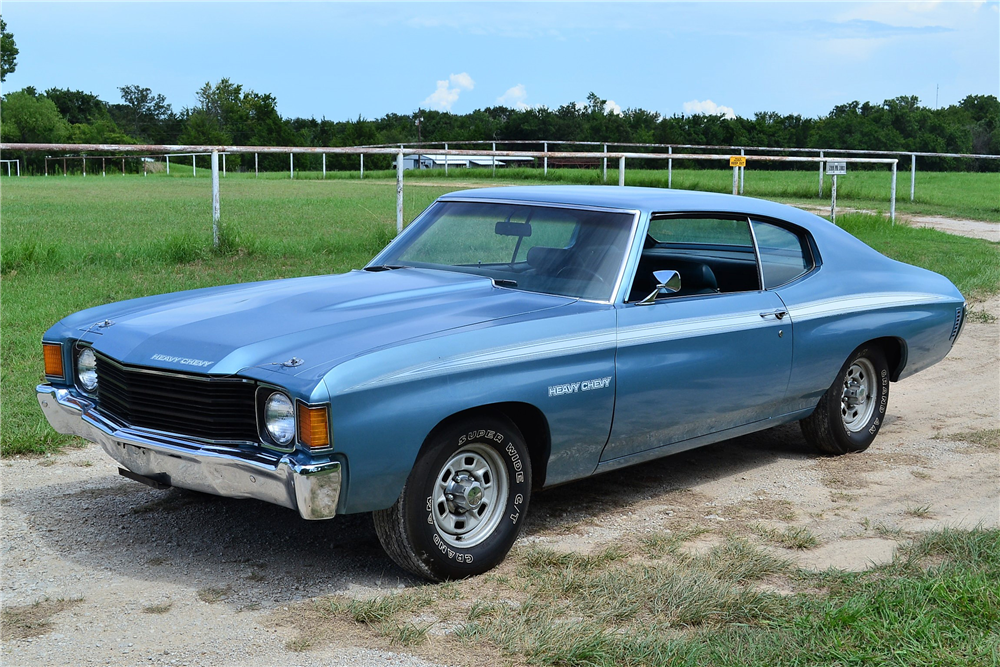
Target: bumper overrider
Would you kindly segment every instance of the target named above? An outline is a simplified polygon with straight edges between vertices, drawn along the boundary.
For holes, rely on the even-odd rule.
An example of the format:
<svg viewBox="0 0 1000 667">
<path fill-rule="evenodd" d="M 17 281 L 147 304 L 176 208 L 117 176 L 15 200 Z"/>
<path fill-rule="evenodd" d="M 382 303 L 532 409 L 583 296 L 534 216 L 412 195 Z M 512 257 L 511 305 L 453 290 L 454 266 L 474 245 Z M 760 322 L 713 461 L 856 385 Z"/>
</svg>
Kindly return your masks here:
<svg viewBox="0 0 1000 667">
<path fill-rule="evenodd" d="M 233 498 L 252 498 L 298 510 L 303 519 L 326 519 L 336 515 L 342 481 L 341 462 L 301 463 L 289 454 L 260 450 L 248 451 L 240 448 L 195 442 L 180 436 L 133 428 L 112 422 L 93 409 L 95 403 L 69 390 L 48 385 L 39 385 L 36 389 L 39 404 L 51 426 L 60 433 L 76 435 L 101 445 L 105 452 L 133 473 L 173 486 Z"/>
</svg>

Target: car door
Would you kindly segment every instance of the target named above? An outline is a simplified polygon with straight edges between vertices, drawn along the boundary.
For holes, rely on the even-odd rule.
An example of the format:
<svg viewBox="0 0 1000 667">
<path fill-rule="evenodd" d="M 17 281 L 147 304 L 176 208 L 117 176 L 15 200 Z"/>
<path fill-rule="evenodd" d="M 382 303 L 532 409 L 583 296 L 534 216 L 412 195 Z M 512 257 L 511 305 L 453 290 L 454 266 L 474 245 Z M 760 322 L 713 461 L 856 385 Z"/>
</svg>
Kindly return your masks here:
<svg viewBox="0 0 1000 667">
<path fill-rule="evenodd" d="M 640 259 L 629 298 L 618 308 L 615 410 L 611 436 L 602 456 L 602 462 L 673 445 L 680 449 L 685 441 L 767 419 L 777 414 L 787 387 L 792 360 L 792 328 L 782 301 L 775 293 L 762 290 L 760 272 L 748 218 L 733 216 L 652 216 L 646 246 Z M 682 290 L 646 305 L 639 302 L 645 286 L 655 287 L 649 278 L 654 270 L 679 270 Z"/>
</svg>

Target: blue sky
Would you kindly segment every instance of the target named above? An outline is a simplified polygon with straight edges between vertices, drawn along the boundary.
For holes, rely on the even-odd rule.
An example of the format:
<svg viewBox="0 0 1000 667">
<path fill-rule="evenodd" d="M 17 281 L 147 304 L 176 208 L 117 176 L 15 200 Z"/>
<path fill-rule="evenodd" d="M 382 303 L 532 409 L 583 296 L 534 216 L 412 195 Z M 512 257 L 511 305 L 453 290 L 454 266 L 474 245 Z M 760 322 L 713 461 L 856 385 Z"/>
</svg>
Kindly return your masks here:
<svg viewBox="0 0 1000 667">
<path fill-rule="evenodd" d="M 5 0 L 2 11 L 19 49 L 17 71 L 6 79 L 5 92 L 27 86 L 81 89 L 117 103 L 119 85 L 139 84 L 164 94 L 176 110 L 195 104 L 195 92 L 203 83 L 226 77 L 249 88 L 275 95 L 281 115 L 336 119 L 375 118 L 390 112 L 409 114 L 421 106 L 463 112 L 496 104 L 556 106 L 585 99 L 591 90 L 621 108 L 640 107 L 666 115 L 704 111 L 752 116 L 756 110 L 822 116 L 836 104 L 856 100 L 877 102 L 900 95 L 916 95 L 932 106 L 938 84 L 942 107 L 970 94 L 1000 94 L 1000 3 L 988 2 L 906 2 L 498 3 L 378 3 L 20 2 Z"/>
</svg>

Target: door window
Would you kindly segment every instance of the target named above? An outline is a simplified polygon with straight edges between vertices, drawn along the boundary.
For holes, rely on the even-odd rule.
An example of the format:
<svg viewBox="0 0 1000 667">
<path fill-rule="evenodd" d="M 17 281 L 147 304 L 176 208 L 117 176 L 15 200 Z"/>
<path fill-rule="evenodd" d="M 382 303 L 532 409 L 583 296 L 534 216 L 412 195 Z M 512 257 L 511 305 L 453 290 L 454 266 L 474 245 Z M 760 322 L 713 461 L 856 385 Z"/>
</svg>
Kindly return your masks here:
<svg viewBox="0 0 1000 667">
<path fill-rule="evenodd" d="M 656 289 L 655 271 L 674 270 L 681 275 L 681 290 L 670 297 L 753 291 L 761 289 L 749 221 L 746 217 L 726 218 L 712 215 L 654 216 L 650 220 L 648 234 L 629 296 L 629 301 L 640 301 Z"/>
</svg>

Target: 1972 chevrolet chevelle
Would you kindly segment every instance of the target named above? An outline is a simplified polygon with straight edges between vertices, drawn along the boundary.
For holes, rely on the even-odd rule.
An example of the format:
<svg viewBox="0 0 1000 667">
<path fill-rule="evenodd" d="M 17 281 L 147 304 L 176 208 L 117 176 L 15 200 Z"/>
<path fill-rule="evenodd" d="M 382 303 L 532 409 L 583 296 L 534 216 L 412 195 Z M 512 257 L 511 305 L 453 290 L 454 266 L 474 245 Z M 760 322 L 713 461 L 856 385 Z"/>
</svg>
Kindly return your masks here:
<svg viewBox="0 0 1000 667">
<path fill-rule="evenodd" d="M 827 221 L 791 207 L 744 197 L 643 188 L 567 186 L 479 189 L 443 195 L 361 271 L 227 286 L 143 298 L 92 308 L 67 317 L 43 334 L 46 383 L 37 387 L 39 404 L 54 429 L 94 441 L 122 465 L 121 474 L 144 483 L 266 501 L 296 509 L 304 519 L 326 519 L 342 513 L 371 512 L 382 545 L 400 567 L 431 580 L 482 574 L 505 558 L 522 524 L 536 490 L 797 420 L 808 440 L 826 454 L 857 452 L 870 446 L 885 418 L 890 384 L 945 358 L 964 325 L 965 300 L 952 283 L 938 274 L 888 259 Z"/>
</svg>

